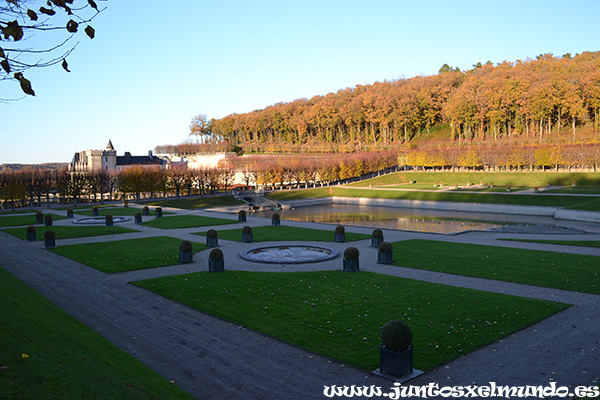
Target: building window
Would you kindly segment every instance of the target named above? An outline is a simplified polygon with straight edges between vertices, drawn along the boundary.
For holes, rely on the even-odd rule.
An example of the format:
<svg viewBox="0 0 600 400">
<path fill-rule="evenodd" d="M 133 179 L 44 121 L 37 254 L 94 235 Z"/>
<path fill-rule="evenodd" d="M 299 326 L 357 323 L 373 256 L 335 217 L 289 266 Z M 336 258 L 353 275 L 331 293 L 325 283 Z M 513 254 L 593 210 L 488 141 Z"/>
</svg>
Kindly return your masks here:
<svg viewBox="0 0 600 400">
<path fill-rule="evenodd" d="M 105 159 L 106 163 L 108 160 L 108 158 L 106 156 Z"/>
<path fill-rule="evenodd" d="M 108 170 L 108 166 L 106 166 L 105 169 Z"/>
</svg>

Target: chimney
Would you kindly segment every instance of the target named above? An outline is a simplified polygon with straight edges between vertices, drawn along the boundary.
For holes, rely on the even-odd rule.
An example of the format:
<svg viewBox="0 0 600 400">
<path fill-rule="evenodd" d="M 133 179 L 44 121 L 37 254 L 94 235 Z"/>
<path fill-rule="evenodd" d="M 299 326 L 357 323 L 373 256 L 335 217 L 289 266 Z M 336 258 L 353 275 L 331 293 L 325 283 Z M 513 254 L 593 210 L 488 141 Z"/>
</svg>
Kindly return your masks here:
<svg viewBox="0 0 600 400">
<path fill-rule="evenodd" d="M 151 150 L 148 151 L 148 155 L 151 159 L 153 156 L 153 151 Z"/>
</svg>

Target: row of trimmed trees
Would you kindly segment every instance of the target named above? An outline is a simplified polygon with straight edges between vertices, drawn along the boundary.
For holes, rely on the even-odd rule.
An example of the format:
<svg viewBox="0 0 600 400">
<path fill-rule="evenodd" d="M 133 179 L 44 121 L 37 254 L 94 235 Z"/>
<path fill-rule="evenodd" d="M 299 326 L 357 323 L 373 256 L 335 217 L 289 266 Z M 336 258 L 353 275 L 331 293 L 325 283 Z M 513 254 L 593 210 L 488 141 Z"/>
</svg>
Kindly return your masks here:
<svg viewBox="0 0 600 400">
<path fill-rule="evenodd" d="M 458 168 L 493 170 L 545 170 L 552 169 L 594 171 L 600 170 L 600 145 L 556 145 L 525 146 L 515 145 L 505 145 L 501 147 L 479 146 L 471 146 L 467 148 L 429 148 L 401 151 L 398 160 L 399 165 L 407 165 L 417 167 L 425 167 L 454 170 Z"/>
</svg>

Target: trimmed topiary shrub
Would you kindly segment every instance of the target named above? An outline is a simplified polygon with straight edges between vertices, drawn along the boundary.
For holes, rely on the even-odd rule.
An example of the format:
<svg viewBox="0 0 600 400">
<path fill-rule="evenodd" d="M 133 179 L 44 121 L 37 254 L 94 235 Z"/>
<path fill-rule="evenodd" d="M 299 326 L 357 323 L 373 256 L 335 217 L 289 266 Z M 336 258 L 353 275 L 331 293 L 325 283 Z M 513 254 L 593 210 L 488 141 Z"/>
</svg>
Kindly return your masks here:
<svg viewBox="0 0 600 400">
<path fill-rule="evenodd" d="M 252 228 L 249 226 L 244 226 L 242 229 L 242 233 L 247 234 L 251 234 L 252 232 Z"/>
<path fill-rule="evenodd" d="M 355 247 L 348 247 L 344 252 L 344 259 L 349 260 L 357 260 L 359 257 L 359 250 Z"/>
<path fill-rule="evenodd" d="M 151 215 L 150 214 L 149 208 L 148 206 L 144 206 L 142 210 L 142 215 L 147 216 Z"/>
<path fill-rule="evenodd" d="M 155 217 L 157 218 L 161 218 L 162 216 L 162 209 L 161 207 L 157 207 L 155 211 Z"/>
<path fill-rule="evenodd" d="M 53 224 L 52 216 L 50 214 L 46 214 L 44 218 L 44 222 L 45 226 L 52 226 Z"/>
<path fill-rule="evenodd" d="M 238 213 L 238 222 L 246 222 L 246 211 L 244 210 L 240 210 Z"/>
<path fill-rule="evenodd" d="M 224 256 L 222 250 L 218 249 L 213 249 L 209 254 L 209 259 L 212 260 L 223 260 Z"/>
<path fill-rule="evenodd" d="M 186 240 L 185 240 L 180 243 L 179 250 L 179 259 L 180 263 L 192 263 L 193 261 L 193 255 L 192 251 L 193 247 L 191 242 Z"/>
<path fill-rule="evenodd" d="M 374 231 L 373 229 L 371 240 L 371 247 L 378 247 L 383 241 L 383 233 L 381 229 L 375 229 Z"/>
<path fill-rule="evenodd" d="M 37 240 L 36 233 L 36 227 L 32 225 L 30 226 L 28 226 L 26 230 L 26 240 L 32 242 L 30 241 L 35 241 Z"/>
<path fill-rule="evenodd" d="M 389 350 L 396 351 L 402 351 L 407 349 L 411 346 L 413 335 L 410 326 L 401 320 L 392 320 L 383 325 L 380 332 L 380 338 L 383 346 Z"/>
<path fill-rule="evenodd" d="M 67 209 L 67 218 L 73 218 L 74 216 L 74 211 L 71 207 L 70 209 Z"/>
<path fill-rule="evenodd" d="M 206 233 L 206 237 L 211 238 L 216 238 L 218 237 L 218 233 L 217 231 L 213 229 L 209 229 Z"/>
<path fill-rule="evenodd" d="M 206 233 L 206 243 L 208 247 L 217 247 L 218 245 L 218 233 L 217 231 L 213 229 L 209 229 Z"/>
<path fill-rule="evenodd" d="M 35 215 L 36 219 L 36 224 L 42 224 L 43 222 L 43 213 L 42 213 L 38 211 Z"/>
<path fill-rule="evenodd" d="M 44 238 L 47 239 L 55 239 L 55 232 L 51 230 L 49 230 L 44 233 Z"/>
<path fill-rule="evenodd" d="M 242 229 L 242 242 L 245 243 L 249 243 L 253 242 L 253 238 L 252 229 L 250 226 L 244 226 Z"/>
<path fill-rule="evenodd" d="M 185 240 L 180 243 L 179 250 L 183 252 L 191 252 L 192 250 L 192 243 L 189 241 Z"/>
<path fill-rule="evenodd" d="M 382 242 L 378 247 L 378 251 L 382 253 L 390 253 L 393 251 L 393 247 L 391 243 L 387 242 Z"/>
<path fill-rule="evenodd" d="M 134 220 L 135 224 L 142 224 L 142 214 L 140 212 L 136 212 L 134 216 Z"/>
<path fill-rule="evenodd" d="M 44 233 L 44 247 L 45 249 L 54 248 L 56 247 L 55 240 L 55 232 L 51 230 L 49 230 Z"/>
<path fill-rule="evenodd" d="M 92 216 L 99 216 L 99 211 L 98 207 L 93 207 L 92 210 Z"/>
<path fill-rule="evenodd" d="M 105 225 L 108 226 L 113 226 L 113 216 L 111 214 L 107 214 L 106 216 L 105 214 Z"/>
<path fill-rule="evenodd" d="M 279 226 L 280 224 L 280 215 L 277 213 L 273 213 L 272 216 L 272 221 L 271 225 L 274 226 Z"/>
<path fill-rule="evenodd" d="M 334 233 L 334 241 L 340 243 L 345 242 L 345 228 L 342 226 L 340 225 L 336 227 Z"/>
</svg>

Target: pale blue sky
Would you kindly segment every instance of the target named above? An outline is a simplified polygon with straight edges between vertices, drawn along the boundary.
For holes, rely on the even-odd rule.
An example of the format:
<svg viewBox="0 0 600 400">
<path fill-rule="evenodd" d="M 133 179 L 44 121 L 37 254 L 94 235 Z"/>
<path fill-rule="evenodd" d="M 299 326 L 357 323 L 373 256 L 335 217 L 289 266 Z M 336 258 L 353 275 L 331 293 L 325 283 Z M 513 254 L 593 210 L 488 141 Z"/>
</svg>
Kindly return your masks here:
<svg viewBox="0 0 600 400">
<path fill-rule="evenodd" d="M 551 53 L 557 56 L 600 50 L 600 0 L 541 1 L 463 1 L 459 0 L 429 1 L 351 1 L 306 0 L 300 1 L 219 1 L 181 0 L 176 2 L 111 0 L 101 3 L 109 7 L 93 22 L 97 37 L 92 41 L 81 35 L 81 43 L 68 59 L 72 73 L 65 73 L 60 66 L 28 73 L 37 95 L 8 105 L 0 103 L 0 163 L 69 162 L 75 151 L 104 148 L 110 138 L 120 155 L 125 151 L 141 155 L 158 145 L 179 143 L 187 139 L 190 120 L 195 114 L 205 114 L 210 118 L 220 118 L 232 113 L 244 113 L 277 103 L 334 92 L 342 88 L 405 77 L 436 74 L 444 62 L 464 70 L 479 62 L 535 58 L 538 54 Z M 11 87 L 0 82 L 0 97 L 9 97 Z"/>
</svg>

